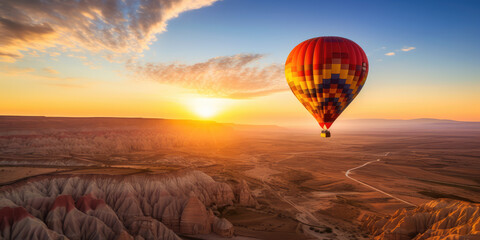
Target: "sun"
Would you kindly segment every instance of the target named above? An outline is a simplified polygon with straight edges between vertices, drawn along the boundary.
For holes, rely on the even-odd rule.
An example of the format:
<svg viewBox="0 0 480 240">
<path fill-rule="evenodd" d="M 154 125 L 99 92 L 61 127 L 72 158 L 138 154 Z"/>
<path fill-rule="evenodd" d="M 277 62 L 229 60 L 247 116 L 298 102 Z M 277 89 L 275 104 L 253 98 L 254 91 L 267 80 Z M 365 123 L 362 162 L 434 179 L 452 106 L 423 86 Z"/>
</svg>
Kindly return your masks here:
<svg viewBox="0 0 480 240">
<path fill-rule="evenodd" d="M 192 109 L 199 117 L 204 118 L 210 118 L 214 116 L 219 113 L 220 107 L 221 109 L 220 103 L 217 99 L 207 98 L 197 98 L 192 100 Z"/>
<path fill-rule="evenodd" d="M 213 116 L 217 113 L 217 109 L 214 107 L 210 105 L 200 105 L 195 107 L 195 113 L 201 117 L 205 118 L 209 118 Z"/>
</svg>

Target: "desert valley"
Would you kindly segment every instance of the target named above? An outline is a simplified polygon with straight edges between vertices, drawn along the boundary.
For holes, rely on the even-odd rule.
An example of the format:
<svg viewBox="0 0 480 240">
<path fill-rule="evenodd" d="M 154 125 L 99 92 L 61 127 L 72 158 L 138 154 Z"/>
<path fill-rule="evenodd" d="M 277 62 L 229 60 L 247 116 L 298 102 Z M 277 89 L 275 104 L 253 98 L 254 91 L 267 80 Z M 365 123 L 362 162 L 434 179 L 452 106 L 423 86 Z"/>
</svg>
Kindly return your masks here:
<svg viewBox="0 0 480 240">
<path fill-rule="evenodd" d="M 480 138 L 480 124 L 429 119 L 403 120 L 344 121 L 339 123 L 331 139 L 321 139 L 317 131 L 302 131 L 272 126 L 252 126 L 199 121 L 151 119 L 23 117 L 0 116 L 0 213 L 0 235 L 2 239 L 91 239 L 367 239 L 478 239 L 480 232 Z"/>
</svg>

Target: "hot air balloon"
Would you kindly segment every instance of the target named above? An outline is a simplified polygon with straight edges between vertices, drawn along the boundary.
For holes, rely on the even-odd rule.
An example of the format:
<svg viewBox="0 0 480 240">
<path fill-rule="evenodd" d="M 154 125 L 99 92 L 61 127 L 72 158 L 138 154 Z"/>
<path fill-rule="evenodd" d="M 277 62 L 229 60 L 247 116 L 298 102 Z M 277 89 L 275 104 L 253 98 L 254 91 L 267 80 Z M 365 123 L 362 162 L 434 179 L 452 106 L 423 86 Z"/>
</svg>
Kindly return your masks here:
<svg viewBox="0 0 480 240">
<path fill-rule="evenodd" d="M 329 129 L 332 124 L 360 92 L 366 80 L 368 71 L 368 60 L 362 48 L 354 42 L 348 39 L 340 37 L 319 37 L 307 40 L 297 45 L 290 53 L 285 64 L 285 73 L 288 84 L 294 94 L 303 105 L 313 116 L 317 121 L 322 129 L 321 137 L 330 137 Z"/>
</svg>

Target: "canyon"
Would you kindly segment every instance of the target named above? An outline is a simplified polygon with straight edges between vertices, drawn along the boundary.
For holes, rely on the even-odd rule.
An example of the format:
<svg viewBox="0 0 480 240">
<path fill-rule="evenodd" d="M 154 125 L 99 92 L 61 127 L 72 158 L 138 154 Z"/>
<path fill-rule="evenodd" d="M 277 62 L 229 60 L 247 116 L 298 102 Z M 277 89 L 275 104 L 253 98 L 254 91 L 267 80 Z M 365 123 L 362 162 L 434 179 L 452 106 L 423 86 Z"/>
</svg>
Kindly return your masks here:
<svg viewBox="0 0 480 240">
<path fill-rule="evenodd" d="M 480 204 L 471 203 L 462 201 L 445 199 L 440 199 L 428 202 L 413 209 L 402 209 L 398 210 L 392 215 L 387 217 L 369 216 L 364 219 L 363 227 L 369 231 L 374 237 L 374 239 L 397 240 L 409 239 L 420 240 L 449 239 L 480 239 Z"/>
<path fill-rule="evenodd" d="M 186 171 L 180 173 L 163 175 L 119 177 L 104 175 L 42 177 L 12 186 L 4 187 L 0 190 L 0 236 L 4 239 L 24 239 L 36 236 L 40 239 L 89 239 L 93 236 L 98 239 L 181 239 L 177 234 L 193 235 L 215 233 L 224 237 L 233 237 L 234 227 L 227 219 L 216 217 L 210 207 L 234 206 L 238 199 L 252 199 L 252 195 L 243 188 L 236 197 L 229 184 L 217 182 L 207 175 L 199 171 Z"/>
</svg>

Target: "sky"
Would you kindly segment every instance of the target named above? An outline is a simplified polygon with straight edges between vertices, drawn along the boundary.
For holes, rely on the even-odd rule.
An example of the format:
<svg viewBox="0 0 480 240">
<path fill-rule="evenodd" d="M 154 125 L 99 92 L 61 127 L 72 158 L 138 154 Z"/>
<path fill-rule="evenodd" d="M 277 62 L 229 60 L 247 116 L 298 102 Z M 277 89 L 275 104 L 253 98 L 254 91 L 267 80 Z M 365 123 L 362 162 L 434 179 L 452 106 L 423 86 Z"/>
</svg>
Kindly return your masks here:
<svg viewBox="0 0 480 240">
<path fill-rule="evenodd" d="M 0 2 L 0 105 L 0 115 L 84 116 L 141 117 L 180 119 L 205 119 L 224 122 L 294 126 L 316 126 L 315 121 L 289 90 L 284 74 L 284 63 L 290 51 L 299 43 L 310 38 L 322 36 L 340 36 L 353 40 L 363 48 L 369 60 L 369 75 L 362 91 L 338 119 L 384 118 L 388 119 L 438 118 L 465 121 L 480 121 L 480 77 L 476 74 L 480 59 L 479 1 L 349 1 L 185 0 L 108 0 L 104 1 L 4 0 Z"/>
</svg>

